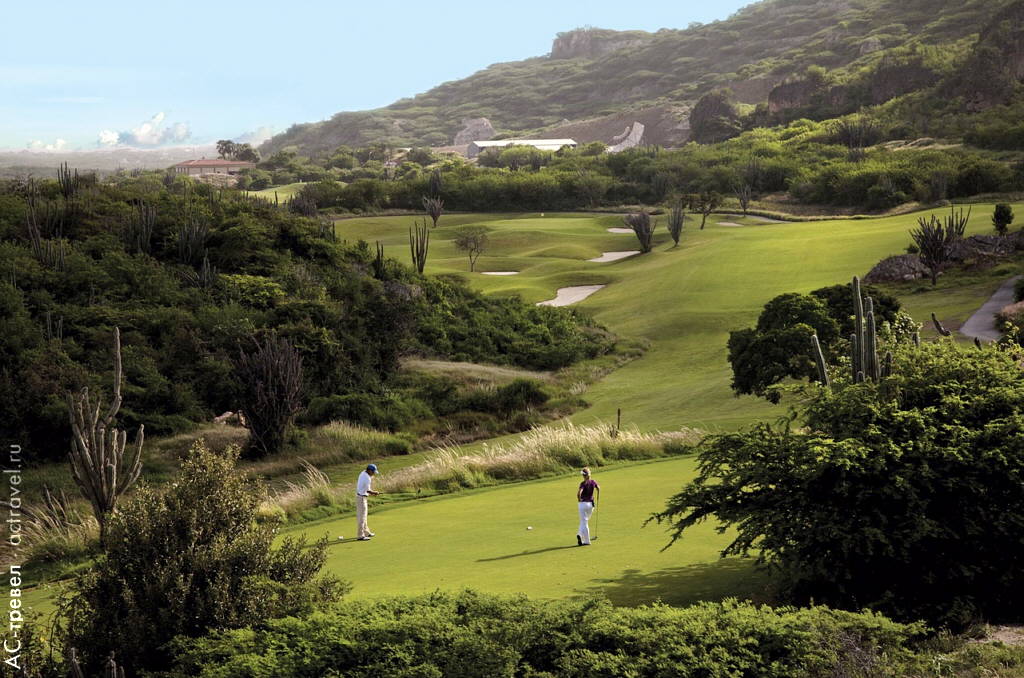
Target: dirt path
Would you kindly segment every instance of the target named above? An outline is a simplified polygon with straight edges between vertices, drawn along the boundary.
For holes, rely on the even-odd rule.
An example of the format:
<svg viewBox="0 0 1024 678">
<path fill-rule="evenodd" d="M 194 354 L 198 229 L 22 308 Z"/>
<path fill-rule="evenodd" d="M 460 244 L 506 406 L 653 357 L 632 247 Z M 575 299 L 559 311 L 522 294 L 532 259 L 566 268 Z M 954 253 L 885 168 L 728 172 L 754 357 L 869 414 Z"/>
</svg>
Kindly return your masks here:
<svg viewBox="0 0 1024 678">
<path fill-rule="evenodd" d="M 965 322 L 958 331 L 969 338 L 975 338 L 985 341 L 998 341 L 1003 334 L 995 327 L 995 316 L 1004 306 L 1014 303 L 1014 285 L 1022 276 L 1017 275 L 1004 282 L 988 301 Z"/>
</svg>

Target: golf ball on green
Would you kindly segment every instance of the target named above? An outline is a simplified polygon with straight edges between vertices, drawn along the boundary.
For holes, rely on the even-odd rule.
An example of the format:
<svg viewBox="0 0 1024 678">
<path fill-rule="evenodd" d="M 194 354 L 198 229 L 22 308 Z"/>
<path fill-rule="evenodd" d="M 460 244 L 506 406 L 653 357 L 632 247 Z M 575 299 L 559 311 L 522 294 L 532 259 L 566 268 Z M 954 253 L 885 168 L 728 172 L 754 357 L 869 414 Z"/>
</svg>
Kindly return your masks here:
<svg viewBox="0 0 1024 678">
<path fill-rule="evenodd" d="M 531 527 L 533 526 L 529 526 L 525 529 L 530 530 L 534 529 Z"/>
</svg>

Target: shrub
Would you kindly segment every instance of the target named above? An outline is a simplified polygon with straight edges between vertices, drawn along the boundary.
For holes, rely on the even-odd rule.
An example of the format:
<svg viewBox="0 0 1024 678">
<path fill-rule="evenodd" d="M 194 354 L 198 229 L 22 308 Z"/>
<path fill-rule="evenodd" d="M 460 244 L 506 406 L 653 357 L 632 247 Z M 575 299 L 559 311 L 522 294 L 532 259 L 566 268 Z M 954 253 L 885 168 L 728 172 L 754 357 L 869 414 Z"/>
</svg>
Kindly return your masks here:
<svg viewBox="0 0 1024 678">
<path fill-rule="evenodd" d="M 763 678 L 810 678 L 818 676 L 876 675 L 910 657 L 904 646 L 923 632 L 920 625 L 902 625 L 869 613 L 854 614 L 819 607 L 802 610 L 787 608 L 772 609 L 734 601 L 710 603 L 679 609 L 663 605 L 635 608 L 615 608 L 606 602 L 543 602 L 464 591 L 457 594 L 436 593 L 414 598 L 390 598 L 349 602 L 305 619 L 273 620 L 261 629 L 220 632 L 198 640 L 184 639 L 175 644 L 176 664 L 165 676 L 231 677 L 276 675 L 299 678 L 329 675 L 460 676 L 466 678 L 498 676 L 632 676 L 636 678 L 663 676 L 757 676 Z"/>
<path fill-rule="evenodd" d="M 712 515 L 738 532 L 723 554 L 738 554 L 754 550 L 783 575 L 795 600 L 813 599 L 837 606 L 877 609 L 903 619 L 925 618 L 943 624 L 962 625 L 979 618 L 1014 617 L 1024 599 L 1019 582 L 1024 573 L 1024 453 L 1016 441 L 1024 437 L 1024 381 L 1018 349 L 961 350 L 952 343 L 940 342 L 895 348 L 894 373 L 880 382 L 852 384 L 846 370 L 836 370 L 833 389 L 819 389 L 801 412 L 807 431 L 775 430 L 763 424 L 751 432 L 713 436 L 699 450 L 699 476 L 672 499 L 656 518 L 673 522 L 676 537 Z"/>
<path fill-rule="evenodd" d="M 316 606 L 339 599 L 346 587 L 333 577 L 316 578 L 326 558 L 325 540 L 308 549 L 302 540 L 287 539 L 275 550 L 273 528 L 255 526 L 260 497 L 248 487 L 244 474 L 235 469 L 238 447 L 219 454 L 208 451 L 202 441 L 195 443 L 183 464 L 180 478 L 162 492 L 144 485 L 111 521 L 104 558 L 73 583 L 71 596 L 64 611 L 65 645 L 77 648 L 89 675 L 97 675 L 108 654 L 115 653 L 118 661 L 136 671 L 166 667 L 171 657 L 166 644 L 176 636 L 195 637 L 217 628 L 239 628 L 262 624 L 270 618 L 311 612 Z"/>
<path fill-rule="evenodd" d="M 410 424 L 415 419 L 432 416 L 431 410 L 421 401 L 413 397 L 403 398 L 395 394 L 379 395 L 367 393 L 344 394 L 316 398 L 312 400 L 303 419 L 306 423 L 319 424 L 339 420 L 390 431 L 396 431 Z"/>
</svg>

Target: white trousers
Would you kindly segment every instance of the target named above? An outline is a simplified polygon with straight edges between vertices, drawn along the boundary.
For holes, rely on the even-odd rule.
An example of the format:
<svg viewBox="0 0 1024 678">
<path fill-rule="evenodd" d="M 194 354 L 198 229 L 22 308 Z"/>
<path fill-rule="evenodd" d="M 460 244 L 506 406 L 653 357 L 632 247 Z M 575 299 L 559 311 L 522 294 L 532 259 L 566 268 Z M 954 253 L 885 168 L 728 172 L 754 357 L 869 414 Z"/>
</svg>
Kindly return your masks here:
<svg viewBox="0 0 1024 678">
<path fill-rule="evenodd" d="M 591 540 L 588 522 L 594 509 L 594 505 L 590 502 L 578 502 L 578 508 L 580 520 L 578 534 L 584 544 L 590 544 Z"/>
<path fill-rule="evenodd" d="M 368 502 L 366 496 L 362 496 L 356 495 L 356 502 L 357 536 L 360 538 L 369 535 L 369 529 L 367 525 Z"/>
</svg>

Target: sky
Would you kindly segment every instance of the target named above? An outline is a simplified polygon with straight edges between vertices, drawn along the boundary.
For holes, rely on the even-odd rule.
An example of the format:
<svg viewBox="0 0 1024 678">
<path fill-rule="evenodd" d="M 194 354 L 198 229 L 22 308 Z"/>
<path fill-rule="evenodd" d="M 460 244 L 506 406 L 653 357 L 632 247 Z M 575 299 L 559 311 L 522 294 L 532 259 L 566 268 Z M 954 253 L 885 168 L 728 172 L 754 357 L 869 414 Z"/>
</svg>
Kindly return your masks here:
<svg viewBox="0 0 1024 678">
<path fill-rule="evenodd" d="M 494 63 L 545 55 L 556 33 L 582 26 L 649 31 L 723 19 L 752 0 L 690 1 L 523 0 L 505 5 L 470 2 L 385 2 L 340 0 L 271 2 L 256 0 L 150 2 L 111 0 L 88 2 L 11 0 L 5 4 L 0 44 L 0 149 L 74 150 L 122 145 L 143 148 L 207 143 L 226 138 L 257 143 L 295 123 L 322 120 L 340 111 L 376 108 L 471 74 Z"/>
</svg>

